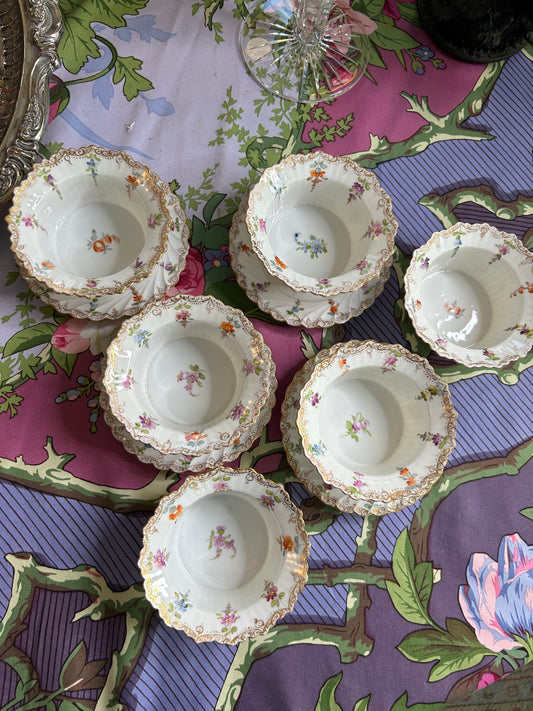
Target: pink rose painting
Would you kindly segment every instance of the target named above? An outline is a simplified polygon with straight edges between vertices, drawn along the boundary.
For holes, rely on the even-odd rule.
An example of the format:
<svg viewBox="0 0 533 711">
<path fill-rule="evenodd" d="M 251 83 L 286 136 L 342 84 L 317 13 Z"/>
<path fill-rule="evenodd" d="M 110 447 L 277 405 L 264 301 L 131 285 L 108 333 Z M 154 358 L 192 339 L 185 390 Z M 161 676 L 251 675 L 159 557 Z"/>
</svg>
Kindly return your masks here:
<svg viewBox="0 0 533 711">
<path fill-rule="evenodd" d="M 75 354 L 80 353 L 89 349 L 94 356 L 104 352 L 114 336 L 119 325 L 119 322 L 111 321 L 96 322 L 88 319 L 84 319 L 70 318 L 60 325 L 52 336 L 51 341 L 52 345 L 59 350 L 69 354 Z"/>
<path fill-rule="evenodd" d="M 187 255 L 185 267 L 181 274 L 177 283 L 168 289 L 165 298 L 169 298 L 179 293 L 195 295 L 202 295 L 205 287 L 204 271 L 202 255 L 197 249 L 190 248 Z"/>
</svg>

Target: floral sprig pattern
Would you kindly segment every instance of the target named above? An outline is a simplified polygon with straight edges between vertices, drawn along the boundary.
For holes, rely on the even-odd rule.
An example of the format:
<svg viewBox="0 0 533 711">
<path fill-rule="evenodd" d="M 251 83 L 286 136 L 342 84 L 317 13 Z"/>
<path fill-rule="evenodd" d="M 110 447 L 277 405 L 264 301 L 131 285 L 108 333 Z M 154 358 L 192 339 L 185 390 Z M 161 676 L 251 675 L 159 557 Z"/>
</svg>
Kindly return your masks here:
<svg viewBox="0 0 533 711">
<path fill-rule="evenodd" d="M 166 566 L 168 561 L 169 555 L 166 549 L 157 549 L 155 552 L 150 549 L 147 559 L 147 566 L 150 571 L 154 569 L 160 569 Z"/>
<path fill-rule="evenodd" d="M 285 595 L 285 592 L 280 592 L 277 586 L 270 580 L 265 580 L 264 589 L 260 597 L 270 603 L 271 607 L 279 607 L 281 602 Z"/>
<path fill-rule="evenodd" d="M 46 185 L 50 187 L 58 196 L 62 201 L 63 199 L 62 194 L 49 167 L 38 167 L 36 172 L 38 177 L 42 178 Z"/>
<path fill-rule="evenodd" d="M 267 183 L 268 187 L 273 194 L 276 198 L 280 198 L 285 191 L 287 187 L 287 185 L 283 183 L 279 175 L 275 172 L 268 175 Z"/>
<path fill-rule="evenodd" d="M 365 191 L 369 190 L 371 186 L 370 182 L 362 178 L 356 181 L 352 185 L 348 190 L 348 194 L 347 203 L 350 203 L 352 201 L 361 199 L 365 192 Z"/>
<path fill-rule="evenodd" d="M 442 388 L 434 384 L 429 384 L 426 389 L 422 390 L 416 398 L 418 400 L 431 401 L 435 397 L 440 396 L 442 392 Z"/>
<path fill-rule="evenodd" d="M 449 439 L 448 435 L 443 435 L 439 433 L 434 433 L 427 431 L 423 433 L 418 433 L 418 436 L 425 442 L 430 442 L 440 449 L 447 445 Z"/>
<path fill-rule="evenodd" d="M 227 490 L 229 487 L 230 476 L 223 474 L 219 474 L 212 478 L 214 492 L 221 492 Z"/>
<path fill-rule="evenodd" d="M 184 508 L 182 504 L 177 504 L 175 507 L 174 505 L 172 509 L 169 513 L 168 516 L 169 520 L 174 521 L 175 521 L 180 517 L 184 510 Z"/>
<path fill-rule="evenodd" d="M 174 602 L 169 604 L 168 609 L 175 614 L 176 619 L 181 619 L 183 613 L 185 613 L 193 607 L 190 598 L 190 591 L 183 592 L 179 591 L 174 592 L 175 598 Z"/>
<path fill-rule="evenodd" d="M 499 261 L 513 249 L 517 249 L 513 241 L 509 239 L 504 239 L 501 244 L 497 246 L 498 251 L 492 256 L 488 263 L 489 265 Z"/>
<path fill-rule="evenodd" d="M 236 623 L 240 618 L 236 610 L 232 608 L 231 604 L 228 602 L 225 608 L 220 612 L 215 613 L 219 619 L 221 626 L 221 633 L 228 635 L 237 632 L 237 627 Z"/>
<path fill-rule="evenodd" d="M 136 382 L 135 378 L 132 373 L 132 369 L 129 369 L 118 374 L 117 373 L 116 384 L 116 388 L 124 388 L 127 390 L 131 389 Z"/>
<path fill-rule="evenodd" d="M 237 553 L 233 537 L 227 531 L 225 525 L 219 525 L 213 530 L 212 530 L 208 539 L 208 550 L 215 549 L 215 555 L 213 559 L 218 559 L 224 551 L 231 551 L 231 558 L 235 557 Z"/>
<path fill-rule="evenodd" d="M 148 348 L 152 333 L 146 329 L 142 329 L 140 323 L 136 323 L 130 325 L 128 329 L 128 336 L 132 337 L 134 342 L 140 347 L 144 347 Z"/>
<path fill-rule="evenodd" d="M 372 220 L 363 235 L 363 237 L 373 240 L 383 235 L 387 235 L 390 231 L 390 226 L 387 219 L 384 218 L 383 220 Z"/>
<path fill-rule="evenodd" d="M 281 498 L 277 495 L 271 490 L 267 489 L 265 493 L 260 496 L 260 502 L 266 509 L 271 510 L 275 509 L 275 505 L 281 503 Z"/>
<path fill-rule="evenodd" d="M 126 178 L 126 188 L 130 201 L 132 198 L 132 193 L 139 187 L 143 187 L 146 183 L 146 179 L 144 171 L 134 170 Z"/>
<path fill-rule="evenodd" d="M 526 338 L 533 338 L 533 328 L 525 324 L 520 324 L 518 323 L 514 325 L 505 329 L 508 332 L 515 331 L 522 335 L 526 336 Z"/>
<path fill-rule="evenodd" d="M 296 250 L 310 256 L 311 259 L 319 258 L 319 255 L 327 253 L 327 247 L 324 239 L 311 234 L 307 239 L 301 239 L 301 234 L 297 231 L 293 236 L 296 243 Z"/>
<path fill-rule="evenodd" d="M 87 248 L 97 253 L 102 253 L 104 254 L 112 250 L 113 245 L 120 243 L 120 238 L 113 234 L 112 235 L 103 233 L 99 236 L 94 228 L 91 231 L 91 235 L 87 242 Z"/>
<path fill-rule="evenodd" d="M 253 374 L 258 375 L 263 371 L 263 361 L 256 357 L 252 359 L 248 359 L 244 360 L 243 367 L 243 371 L 246 377 Z"/>
<path fill-rule="evenodd" d="M 284 557 L 288 552 L 299 553 L 300 542 L 298 536 L 294 537 L 287 535 L 281 535 L 276 539 L 280 546 L 280 549 Z"/>
<path fill-rule="evenodd" d="M 145 412 L 143 412 L 138 419 L 134 424 L 134 428 L 139 432 L 143 434 L 148 434 L 158 426 L 158 422 L 152 417 Z"/>
<path fill-rule="evenodd" d="M 526 282 L 525 284 L 521 284 L 518 288 L 509 295 L 511 298 L 528 293 L 533 295 L 533 282 Z"/>
<path fill-rule="evenodd" d="M 100 162 L 101 158 L 99 155 L 93 152 L 90 152 L 87 157 L 89 158 L 86 162 L 86 172 L 88 172 L 92 179 L 95 185 L 98 186 L 98 168 L 97 163 Z"/>
<path fill-rule="evenodd" d="M 177 382 L 184 382 L 185 391 L 189 393 L 193 397 L 197 397 L 200 393 L 194 393 L 193 390 L 196 385 L 200 389 L 206 379 L 204 371 L 200 368 L 198 364 L 189 364 L 189 370 L 181 371 L 177 374 L 176 378 Z"/>
<path fill-rule="evenodd" d="M 310 402 L 311 406 L 316 407 L 319 403 L 321 399 L 321 395 L 317 392 L 311 389 L 306 391 L 303 395 L 303 399 Z"/>
<path fill-rule="evenodd" d="M 250 408 L 242 403 L 240 400 L 234 407 L 226 419 L 229 419 L 233 421 L 237 421 L 241 424 L 245 423 L 249 416 L 250 412 Z"/>
<path fill-rule="evenodd" d="M 364 479 L 364 475 L 358 472 L 354 472 L 352 485 L 348 487 L 351 494 L 357 496 L 360 491 L 367 485 Z"/>
<path fill-rule="evenodd" d="M 241 324 L 236 318 L 229 316 L 228 318 L 220 323 L 219 327 L 222 337 L 234 336 L 237 329 L 241 329 Z"/>
<path fill-rule="evenodd" d="M 372 435 L 369 429 L 369 422 L 367 418 L 365 418 L 361 412 L 358 412 L 351 416 L 345 423 L 346 433 L 345 431 L 344 436 L 348 436 L 352 439 L 358 442 L 361 434 L 365 434 L 371 437 Z"/>
<path fill-rule="evenodd" d="M 384 362 L 381 368 L 383 373 L 387 372 L 391 372 L 395 370 L 398 362 L 398 358 L 401 358 L 401 354 L 398 350 L 391 349 Z"/>
<path fill-rule="evenodd" d="M 311 192 L 323 181 L 328 179 L 326 176 L 326 165 L 323 161 L 318 161 L 309 169 L 309 175 L 306 180 L 311 183 Z"/>
<path fill-rule="evenodd" d="M 47 231 L 45 227 L 39 223 L 35 214 L 36 213 L 31 214 L 27 213 L 23 215 L 22 211 L 19 210 L 12 218 L 15 225 L 20 226 L 22 222 L 25 228 L 35 229 L 35 228 L 40 230 L 47 234 Z"/>
</svg>

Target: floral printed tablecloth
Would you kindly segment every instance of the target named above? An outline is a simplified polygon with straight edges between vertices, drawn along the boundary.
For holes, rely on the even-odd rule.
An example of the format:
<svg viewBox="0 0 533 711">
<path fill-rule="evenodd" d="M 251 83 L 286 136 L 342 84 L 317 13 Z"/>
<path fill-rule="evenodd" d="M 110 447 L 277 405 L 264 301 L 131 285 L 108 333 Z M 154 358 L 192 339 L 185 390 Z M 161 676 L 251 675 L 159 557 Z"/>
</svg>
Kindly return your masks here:
<svg viewBox="0 0 533 711">
<path fill-rule="evenodd" d="M 190 224 L 190 251 L 184 273 L 170 293 L 210 294 L 246 312 L 273 351 L 279 385 L 273 417 L 258 441 L 239 460 L 283 484 L 303 512 L 311 542 L 310 578 L 293 611 L 264 636 L 232 646 L 201 644 L 166 626 L 145 599 L 137 562 L 144 526 L 160 497 L 187 477 L 155 469 L 127 453 L 104 422 L 98 398 L 102 354 L 120 324 L 76 319 L 57 313 L 29 291 L 12 259 L 5 227 L 0 248 L 0 487 L 2 499 L 0 582 L 0 709 L 11 709 L 268 710 L 336 709 L 366 711 L 443 708 L 502 678 L 533 658 L 533 522 L 532 353 L 505 368 L 471 369 L 437 358 L 415 334 L 403 306 L 403 276 L 413 250 L 434 232 L 457 222 L 487 222 L 516 235 L 533 248 L 533 196 L 531 185 L 533 46 L 507 60 L 486 65 L 464 64 L 439 51 L 420 25 L 415 1 L 353 0 L 372 47 L 368 73 L 355 88 L 331 104 L 297 107 L 265 94 L 246 74 L 238 45 L 239 16 L 231 0 L 60 0 L 65 28 L 59 48 L 62 63 L 52 83 L 50 124 L 41 141 L 43 157 L 60 148 L 97 144 L 126 151 L 155 170 L 180 198 Z M 294 374 L 317 350 L 342 340 L 366 338 L 401 344 L 426 357 L 449 384 L 458 415 L 457 444 L 441 480 L 417 505 L 381 518 L 343 514 L 314 498 L 297 480 L 284 455 L 279 424 L 281 402 Z M 374 170 L 392 199 L 399 228 L 392 274 L 376 304 L 343 326 L 310 329 L 279 322 L 262 312 L 237 284 L 228 249 L 228 232 L 236 209 L 263 169 L 288 154 L 318 149 L 347 156 Z M 517 689 L 499 708 L 529 708 Z"/>
</svg>

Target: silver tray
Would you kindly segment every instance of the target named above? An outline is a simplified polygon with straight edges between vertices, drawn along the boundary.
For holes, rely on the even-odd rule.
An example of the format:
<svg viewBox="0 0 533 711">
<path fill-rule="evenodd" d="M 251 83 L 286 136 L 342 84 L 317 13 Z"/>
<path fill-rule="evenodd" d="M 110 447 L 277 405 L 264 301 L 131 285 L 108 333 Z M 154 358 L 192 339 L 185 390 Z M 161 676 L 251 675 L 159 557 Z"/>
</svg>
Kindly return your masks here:
<svg viewBox="0 0 533 711">
<path fill-rule="evenodd" d="M 49 105 L 49 81 L 51 73 L 59 64 L 57 49 L 62 27 L 59 0 L 0 0 L 0 204 L 10 197 L 12 190 L 26 175 L 38 159 L 39 140 L 48 121 Z"/>
</svg>

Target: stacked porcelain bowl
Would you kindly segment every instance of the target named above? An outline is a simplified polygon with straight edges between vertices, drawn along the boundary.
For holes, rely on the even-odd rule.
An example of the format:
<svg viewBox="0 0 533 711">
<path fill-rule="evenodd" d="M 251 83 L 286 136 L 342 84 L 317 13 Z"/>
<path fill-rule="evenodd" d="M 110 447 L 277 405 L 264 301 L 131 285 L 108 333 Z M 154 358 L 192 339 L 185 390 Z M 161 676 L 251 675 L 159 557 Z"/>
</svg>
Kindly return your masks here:
<svg viewBox="0 0 533 711">
<path fill-rule="evenodd" d="M 309 327 L 325 327 L 345 322 L 373 304 L 389 277 L 397 227 L 390 198 L 380 186 L 375 175 L 346 157 L 335 157 L 319 151 L 304 155 L 292 155 L 266 170 L 236 212 L 230 232 L 230 254 L 238 282 L 252 301 L 279 321 Z"/>
<path fill-rule="evenodd" d="M 457 416 L 451 401 L 448 386 L 435 372 L 428 361 L 400 346 L 368 340 L 339 343 L 309 359 L 287 389 L 282 406 L 281 424 L 283 445 L 289 462 L 298 477 L 312 493 L 325 503 L 350 513 L 383 515 L 413 504 L 437 482 L 455 445 L 455 428 Z"/>
<path fill-rule="evenodd" d="M 200 472 L 234 460 L 254 442 L 270 418 L 277 384 L 271 352 L 260 334 L 240 310 L 227 306 L 213 297 L 178 294 L 174 297 L 151 304 L 124 322 L 107 350 L 101 400 L 107 421 L 117 439 L 141 460 L 164 470 Z"/>
<path fill-rule="evenodd" d="M 15 191 L 7 219 L 13 254 L 23 276 L 33 291 L 44 301 L 63 313 L 95 320 L 120 318 L 136 313 L 145 305 L 163 296 L 171 285 L 176 283 L 184 267 L 189 246 L 186 219 L 178 200 L 167 184 L 148 168 L 121 151 L 111 151 L 94 145 L 75 149 L 62 149 L 37 165 Z"/>
</svg>

